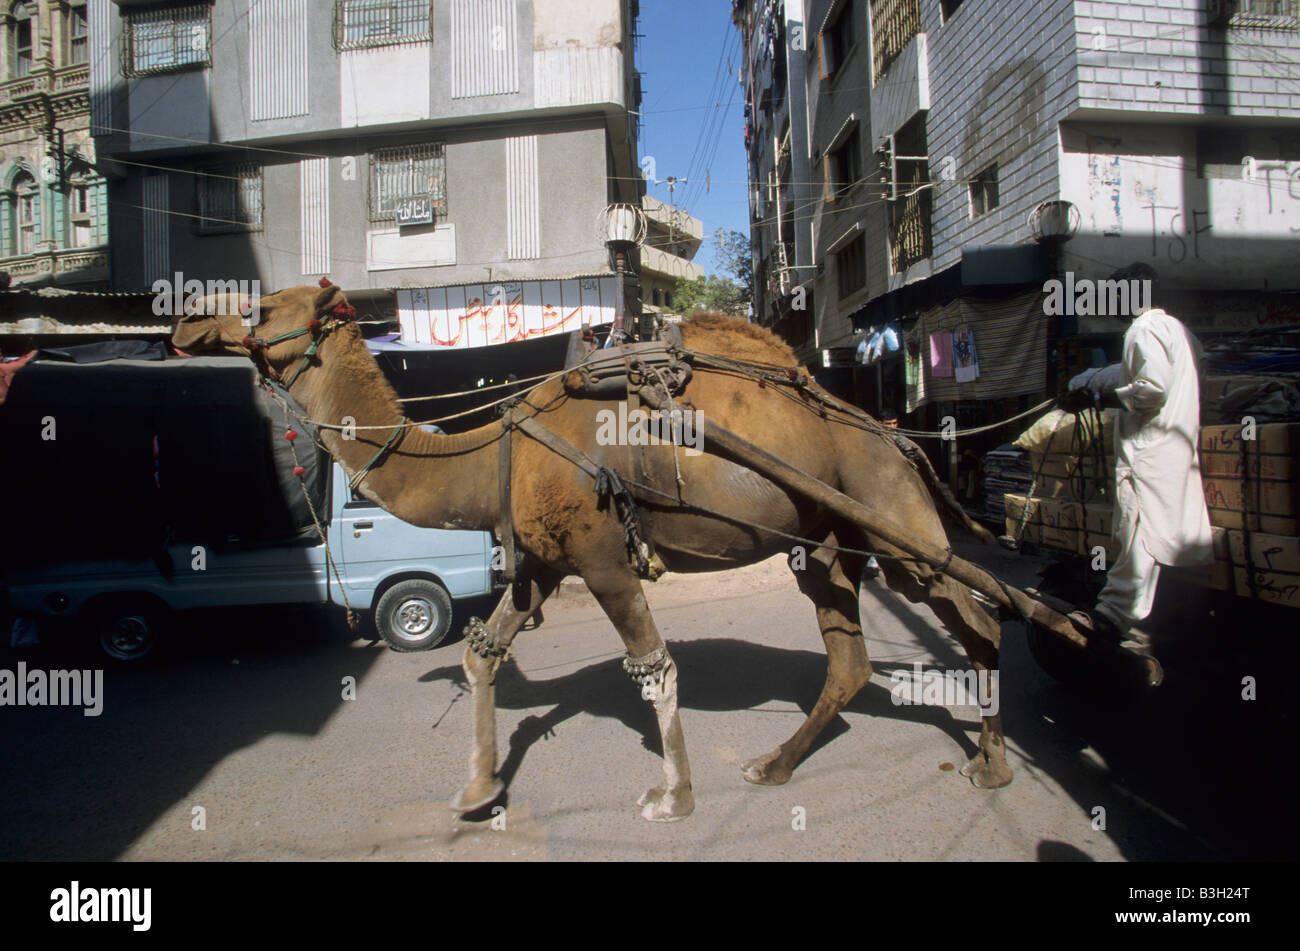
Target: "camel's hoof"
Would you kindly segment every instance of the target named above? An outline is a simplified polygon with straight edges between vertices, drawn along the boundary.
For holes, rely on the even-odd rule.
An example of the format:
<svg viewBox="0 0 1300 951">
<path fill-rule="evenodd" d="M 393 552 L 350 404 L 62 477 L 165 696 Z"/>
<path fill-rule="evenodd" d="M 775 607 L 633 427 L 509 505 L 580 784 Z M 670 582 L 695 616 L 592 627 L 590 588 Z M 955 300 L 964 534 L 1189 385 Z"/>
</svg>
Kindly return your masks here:
<svg viewBox="0 0 1300 951">
<path fill-rule="evenodd" d="M 1013 778 L 1013 770 L 1004 762 L 996 762 L 988 760 L 983 754 L 978 754 L 965 764 L 960 771 L 961 775 L 970 779 L 973 785 L 978 788 L 991 789 L 1001 788 L 1010 784 Z"/>
<path fill-rule="evenodd" d="M 751 783 L 763 785 L 784 785 L 791 777 L 793 770 L 777 765 L 780 755 L 779 749 L 751 760 L 742 765 L 744 778 Z"/>
<path fill-rule="evenodd" d="M 505 792 L 505 786 L 499 779 L 494 779 L 487 781 L 473 781 L 459 791 L 449 805 L 452 811 L 463 814 L 472 813 L 484 808 L 499 798 Z"/>
<path fill-rule="evenodd" d="M 657 787 L 649 790 L 639 798 L 637 805 L 641 807 L 641 815 L 645 820 L 665 822 L 680 820 L 690 815 L 694 808 L 693 792 L 689 786 L 681 789 L 667 790 L 663 787 Z"/>
</svg>

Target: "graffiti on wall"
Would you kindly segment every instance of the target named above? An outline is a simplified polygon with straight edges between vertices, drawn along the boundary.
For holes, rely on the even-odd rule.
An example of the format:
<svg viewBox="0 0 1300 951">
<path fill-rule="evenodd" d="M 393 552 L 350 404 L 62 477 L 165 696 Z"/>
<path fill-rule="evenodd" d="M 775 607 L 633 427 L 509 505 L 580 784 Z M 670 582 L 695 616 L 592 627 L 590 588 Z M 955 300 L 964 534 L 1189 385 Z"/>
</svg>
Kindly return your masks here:
<svg viewBox="0 0 1300 951">
<path fill-rule="evenodd" d="M 569 332 L 582 327 L 612 323 L 614 316 L 615 285 L 613 276 L 549 281 L 501 282 L 438 288 L 410 288 L 397 291 L 398 314 L 403 341 L 453 348 L 464 348 L 493 345 Z"/>
</svg>

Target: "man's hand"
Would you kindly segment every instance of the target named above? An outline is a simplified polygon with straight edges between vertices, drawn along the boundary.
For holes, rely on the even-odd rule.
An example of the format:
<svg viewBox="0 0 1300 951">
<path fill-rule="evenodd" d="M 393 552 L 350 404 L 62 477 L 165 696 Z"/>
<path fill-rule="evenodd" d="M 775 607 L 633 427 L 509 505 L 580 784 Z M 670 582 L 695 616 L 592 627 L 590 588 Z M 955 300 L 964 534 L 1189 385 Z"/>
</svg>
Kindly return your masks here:
<svg viewBox="0 0 1300 951">
<path fill-rule="evenodd" d="M 1095 404 L 1095 394 L 1086 387 L 1071 390 L 1058 398 L 1057 403 L 1058 408 L 1069 413 L 1079 413 Z"/>
</svg>

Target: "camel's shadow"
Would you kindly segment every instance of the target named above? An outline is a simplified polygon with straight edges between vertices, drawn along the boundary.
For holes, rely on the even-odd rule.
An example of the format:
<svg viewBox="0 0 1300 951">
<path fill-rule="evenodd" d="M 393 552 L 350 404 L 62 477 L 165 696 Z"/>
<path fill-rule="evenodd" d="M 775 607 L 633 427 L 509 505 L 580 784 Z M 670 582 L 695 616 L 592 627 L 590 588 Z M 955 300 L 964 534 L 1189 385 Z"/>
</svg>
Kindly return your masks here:
<svg viewBox="0 0 1300 951">
<path fill-rule="evenodd" d="M 814 706 L 826 676 L 826 654 L 781 648 L 732 639 L 703 639 L 671 643 L 670 650 L 679 670 L 679 701 L 682 708 L 714 712 L 729 711 L 759 713 L 755 708 L 771 703 L 795 704 L 806 716 Z M 618 720 L 640 736 L 646 750 L 662 755 L 658 727 L 651 704 L 641 699 L 639 688 L 622 672 L 620 658 L 612 658 L 548 679 L 529 679 L 513 661 L 505 664 L 498 675 L 496 701 L 499 709 L 520 710 L 551 707 L 545 714 L 525 716 L 511 733 L 498 776 L 508 787 L 532 745 L 578 714 Z M 965 759 L 974 756 L 978 748 L 968 733 L 979 734 L 979 719 L 958 720 L 945 706 L 895 705 L 888 689 L 873 681 L 843 708 L 849 712 L 924 724 L 940 729 L 962 748 Z M 803 761 L 851 728 L 841 715 L 831 722 L 812 744 Z M 467 689 L 460 664 L 432 669 L 419 679 L 423 682 L 449 681 Z M 887 673 L 906 665 L 873 663 L 876 673 Z M 749 755 L 767 751 L 755 749 Z"/>
</svg>

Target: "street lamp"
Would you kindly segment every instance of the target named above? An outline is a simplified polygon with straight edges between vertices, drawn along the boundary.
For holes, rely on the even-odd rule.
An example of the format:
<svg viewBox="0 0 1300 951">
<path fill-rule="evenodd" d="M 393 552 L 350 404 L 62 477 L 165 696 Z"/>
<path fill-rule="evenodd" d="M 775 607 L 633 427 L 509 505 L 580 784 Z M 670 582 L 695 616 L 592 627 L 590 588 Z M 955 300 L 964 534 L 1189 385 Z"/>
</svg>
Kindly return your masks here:
<svg viewBox="0 0 1300 951">
<path fill-rule="evenodd" d="M 1048 251 L 1052 277 L 1059 277 L 1060 254 L 1063 244 L 1076 234 L 1080 225 L 1080 214 L 1076 205 L 1070 201 L 1057 199 L 1040 202 L 1029 214 L 1027 224 L 1036 241 Z"/>
<path fill-rule="evenodd" d="M 620 343 L 630 335 L 625 329 L 626 305 L 624 289 L 624 277 L 628 252 L 644 243 L 647 225 L 644 213 L 638 205 L 626 203 L 616 203 L 607 206 L 598 216 L 597 228 L 598 236 L 613 255 L 616 275 L 615 300 L 615 317 L 609 345 Z"/>
</svg>

